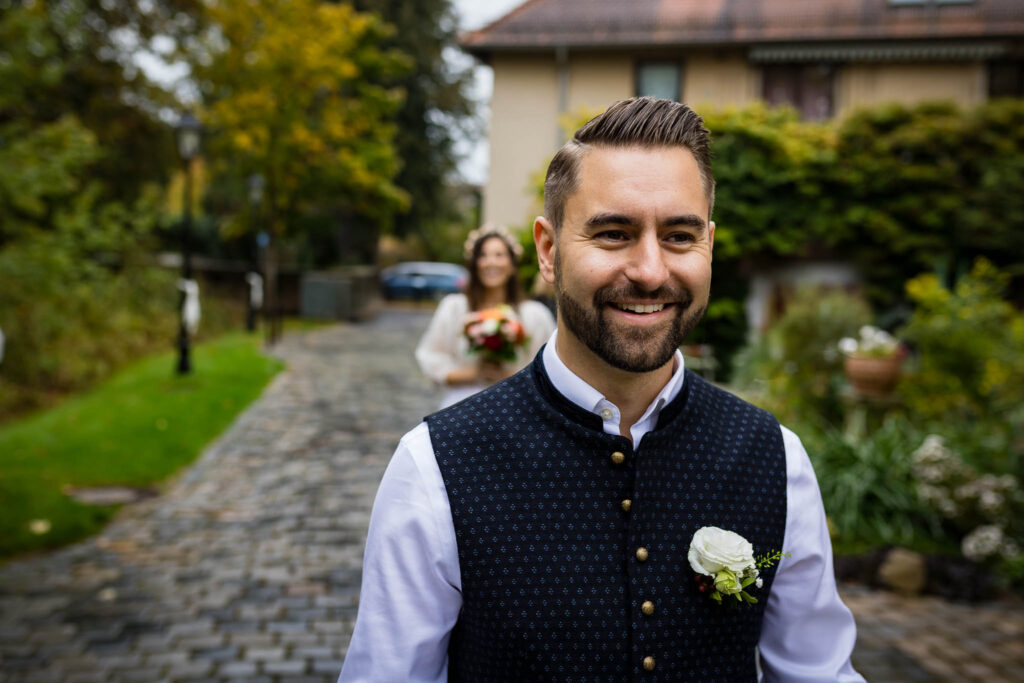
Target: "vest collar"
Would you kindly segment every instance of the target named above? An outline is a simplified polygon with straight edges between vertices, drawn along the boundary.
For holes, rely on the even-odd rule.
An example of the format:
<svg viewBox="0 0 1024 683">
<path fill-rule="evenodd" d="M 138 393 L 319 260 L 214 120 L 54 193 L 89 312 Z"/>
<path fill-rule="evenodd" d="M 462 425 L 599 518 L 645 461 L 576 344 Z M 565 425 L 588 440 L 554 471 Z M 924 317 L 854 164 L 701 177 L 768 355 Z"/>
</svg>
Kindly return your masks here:
<svg viewBox="0 0 1024 683">
<path fill-rule="evenodd" d="M 544 347 L 536 355 L 530 367 L 536 385 L 542 397 L 561 414 L 570 420 L 590 430 L 603 433 L 603 421 L 599 416 L 581 407 L 560 393 L 551 381 L 543 362 Z M 682 388 L 674 399 L 661 409 L 654 431 L 657 431 L 670 424 L 682 414 L 692 392 L 692 387 L 700 378 L 690 370 L 686 370 Z"/>
</svg>

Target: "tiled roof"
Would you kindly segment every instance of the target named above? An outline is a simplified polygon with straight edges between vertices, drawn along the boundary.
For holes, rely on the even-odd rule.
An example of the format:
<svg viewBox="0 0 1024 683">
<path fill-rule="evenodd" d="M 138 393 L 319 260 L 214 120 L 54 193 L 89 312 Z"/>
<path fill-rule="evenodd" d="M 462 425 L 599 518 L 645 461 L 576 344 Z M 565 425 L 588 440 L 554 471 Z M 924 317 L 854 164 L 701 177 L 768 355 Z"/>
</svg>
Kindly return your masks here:
<svg viewBox="0 0 1024 683">
<path fill-rule="evenodd" d="M 465 50 L 483 56 L 496 51 L 545 50 L 560 46 L 585 48 L 702 45 L 746 45 L 784 42 L 998 38 L 1024 38 L 1024 0 L 783 0 L 529 0 L 485 28 L 464 35 L 460 42 Z"/>
</svg>

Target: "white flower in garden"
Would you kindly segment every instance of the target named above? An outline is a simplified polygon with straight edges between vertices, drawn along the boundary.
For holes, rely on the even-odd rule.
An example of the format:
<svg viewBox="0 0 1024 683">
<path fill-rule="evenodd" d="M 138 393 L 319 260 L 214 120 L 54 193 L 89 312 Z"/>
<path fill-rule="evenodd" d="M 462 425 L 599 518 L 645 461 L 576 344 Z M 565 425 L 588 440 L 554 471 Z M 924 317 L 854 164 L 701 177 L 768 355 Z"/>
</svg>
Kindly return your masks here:
<svg viewBox="0 0 1024 683">
<path fill-rule="evenodd" d="M 867 325 L 860 328 L 858 338 L 844 337 L 837 344 L 837 348 L 843 353 L 849 356 L 859 355 L 879 357 L 895 355 L 899 348 L 899 342 L 890 333 L 873 326 Z"/>
<path fill-rule="evenodd" d="M 979 505 L 983 512 L 990 514 L 995 514 L 1001 511 L 1005 503 L 1005 499 L 1001 493 L 991 490 L 984 490 L 979 497 Z"/>
<path fill-rule="evenodd" d="M 938 500 L 937 505 L 940 513 L 947 518 L 952 519 L 959 516 L 960 510 L 954 501 L 945 496 Z"/>
<path fill-rule="evenodd" d="M 691 567 L 697 573 L 713 577 L 724 568 L 738 574 L 755 567 L 752 545 L 740 535 L 717 527 L 703 527 L 694 534 L 688 553 L 688 560 Z"/>
<path fill-rule="evenodd" d="M 839 350 L 844 353 L 849 355 L 855 353 L 858 349 L 858 341 L 850 337 L 843 337 L 838 344 Z"/>
<path fill-rule="evenodd" d="M 1002 529 L 995 525 L 984 525 L 976 528 L 963 539 L 961 549 L 964 556 L 973 561 L 982 561 L 998 553 L 1006 540 Z"/>
<path fill-rule="evenodd" d="M 47 533 L 51 530 L 52 526 L 50 521 L 46 519 L 34 519 L 29 522 L 29 528 L 30 532 L 36 535 L 42 535 Z"/>
</svg>

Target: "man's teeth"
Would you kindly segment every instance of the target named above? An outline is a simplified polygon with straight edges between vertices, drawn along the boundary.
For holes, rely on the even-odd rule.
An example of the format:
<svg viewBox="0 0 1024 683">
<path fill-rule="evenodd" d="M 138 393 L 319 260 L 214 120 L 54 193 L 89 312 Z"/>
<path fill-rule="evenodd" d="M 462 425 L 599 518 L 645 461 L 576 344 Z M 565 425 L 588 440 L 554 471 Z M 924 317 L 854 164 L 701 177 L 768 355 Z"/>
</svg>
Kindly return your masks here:
<svg viewBox="0 0 1024 683">
<path fill-rule="evenodd" d="M 617 304 L 620 309 L 636 313 L 651 313 L 660 311 L 666 306 L 662 304 L 640 305 L 624 304 Z"/>
</svg>

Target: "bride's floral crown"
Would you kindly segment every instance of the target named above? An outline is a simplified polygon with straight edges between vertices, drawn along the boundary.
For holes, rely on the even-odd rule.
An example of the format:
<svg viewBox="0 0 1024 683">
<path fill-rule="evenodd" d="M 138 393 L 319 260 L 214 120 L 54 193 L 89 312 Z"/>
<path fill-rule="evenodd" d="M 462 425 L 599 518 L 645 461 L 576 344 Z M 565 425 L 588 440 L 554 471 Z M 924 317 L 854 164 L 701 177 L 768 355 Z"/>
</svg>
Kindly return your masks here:
<svg viewBox="0 0 1024 683">
<path fill-rule="evenodd" d="M 464 257 L 467 262 L 473 258 L 473 252 L 476 244 L 487 238 L 494 236 L 498 237 L 503 240 L 514 256 L 517 261 L 521 258 L 523 249 L 518 240 L 503 226 L 496 225 L 489 223 L 485 224 L 469 233 L 464 244 Z"/>
</svg>

